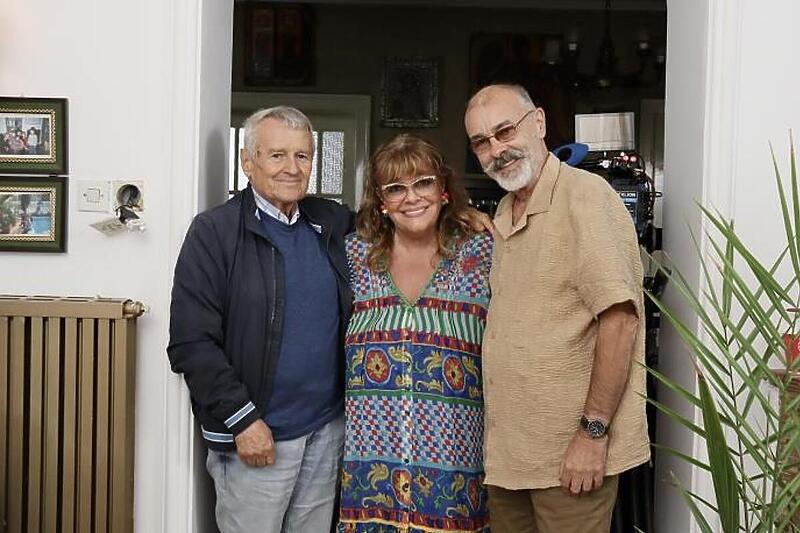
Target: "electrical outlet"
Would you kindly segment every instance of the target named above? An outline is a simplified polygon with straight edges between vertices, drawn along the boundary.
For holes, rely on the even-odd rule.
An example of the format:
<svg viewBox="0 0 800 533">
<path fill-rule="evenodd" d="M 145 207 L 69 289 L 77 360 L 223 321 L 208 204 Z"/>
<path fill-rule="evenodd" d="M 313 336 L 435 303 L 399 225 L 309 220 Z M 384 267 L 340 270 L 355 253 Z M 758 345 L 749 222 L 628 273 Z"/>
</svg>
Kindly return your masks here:
<svg viewBox="0 0 800 533">
<path fill-rule="evenodd" d="M 108 212 L 110 205 L 110 181 L 84 180 L 79 180 L 78 185 L 78 211 L 101 212 Z"/>
<path fill-rule="evenodd" d="M 144 180 L 116 180 L 112 182 L 112 200 L 114 211 L 120 206 L 127 202 L 129 207 L 134 211 L 140 212 L 144 210 Z"/>
</svg>

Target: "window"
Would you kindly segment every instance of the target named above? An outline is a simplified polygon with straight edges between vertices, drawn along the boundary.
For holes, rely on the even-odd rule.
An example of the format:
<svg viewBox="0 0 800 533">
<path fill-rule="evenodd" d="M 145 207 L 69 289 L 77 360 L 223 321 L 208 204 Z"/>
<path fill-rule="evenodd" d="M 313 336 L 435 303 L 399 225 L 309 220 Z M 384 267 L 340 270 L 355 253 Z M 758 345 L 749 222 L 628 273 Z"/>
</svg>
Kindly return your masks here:
<svg viewBox="0 0 800 533">
<path fill-rule="evenodd" d="M 345 131 L 313 131 L 313 138 L 315 150 L 307 194 L 332 199 L 342 204 L 343 199 Z M 230 127 L 230 162 L 229 197 L 247 186 L 248 180 L 242 168 L 239 153 L 244 144 L 244 129 L 240 127 Z"/>
</svg>

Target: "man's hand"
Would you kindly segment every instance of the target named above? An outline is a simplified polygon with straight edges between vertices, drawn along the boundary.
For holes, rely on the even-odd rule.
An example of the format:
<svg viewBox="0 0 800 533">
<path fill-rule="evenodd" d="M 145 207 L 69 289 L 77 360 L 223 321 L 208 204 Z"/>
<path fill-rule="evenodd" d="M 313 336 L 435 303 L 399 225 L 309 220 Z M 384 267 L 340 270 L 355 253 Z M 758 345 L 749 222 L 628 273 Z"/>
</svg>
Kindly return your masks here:
<svg viewBox="0 0 800 533">
<path fill-rule="evenodd" d="M 238 454 L 241 460 L 246 464 L 253 467 L 262 467 L 274 464 L 275 460 L 275 447 L 271 431 L 264 421 L 260 419 L 254 422 L 235 437 L 235 442 Z"/>
<path fill-rule="evenodd" d="M 577 495 L 601 488 L 605 477 L 608 442 L 608 436 L 597 439 L 592 438 L 579 428 L 571 441 L 561 464 L 560 478 L 562 487 L 573 495 Z"/>
<path fill-rule="evenodd" d="M 484 213 L 472 207 L 467 207 L 463 214 L 458 217 L 460 221 L 471 227 L 473 231 L 479 232 L 488 231 L 494 231 L 494 226 L 491 217 Z"/>
</svg>

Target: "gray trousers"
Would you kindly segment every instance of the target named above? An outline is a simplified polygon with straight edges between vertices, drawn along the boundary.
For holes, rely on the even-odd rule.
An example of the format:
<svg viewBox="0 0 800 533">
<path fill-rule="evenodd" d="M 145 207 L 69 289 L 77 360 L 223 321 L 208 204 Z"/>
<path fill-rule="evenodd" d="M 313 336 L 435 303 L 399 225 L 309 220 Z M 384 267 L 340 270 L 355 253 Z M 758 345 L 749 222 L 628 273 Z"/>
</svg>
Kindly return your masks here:
<svg viewBox="0 0 800 533">
<path fill-rule="evenodd" d="M 251 467 L 241 462 L 236 451 L 220 452 L 209 450 L 207 458 L 207 469 L 214 481 L 217 499 L 216 510 L 217 525 L 222 533 L 326 533 L 330 530 L 341 461 L 344 432 L 344 417 L 340 416 L 316 431 L 293 440 L 276 442 L 276 463 L 266 467 Z"/>
</svg>

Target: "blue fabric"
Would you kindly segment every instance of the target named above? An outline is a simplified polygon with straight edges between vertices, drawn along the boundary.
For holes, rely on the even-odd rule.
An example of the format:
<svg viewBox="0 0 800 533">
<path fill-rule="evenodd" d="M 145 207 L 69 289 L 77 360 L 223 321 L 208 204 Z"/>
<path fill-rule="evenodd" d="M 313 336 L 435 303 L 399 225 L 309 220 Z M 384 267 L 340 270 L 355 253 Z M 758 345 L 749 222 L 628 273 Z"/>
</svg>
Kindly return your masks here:
<svg viewBox="0 0 800 533">
<path fill-rule="evenodd" d="M 319 429 L 296 439 L 276 442 L 275 463 L 267 467 L 255 468 L 245 465 L 240 459 L 236 451 L 221 452 L 210 450 L 207 457 L 206 468 L 214 481 L 216 493 L 216 512 L 217 524 L 221 533 L 234 533 L 329 532 L 332 520 L 337 480 L 341 458 L 344 429 L 344 417 L 340 416 Z"/>
<path fill-rule="evenodd" d="M 321 238 L 305 219 L 289 226 L 262 212 L 260 218 L 265 231 L 282 258 L 285 284 L 285 312 L 281 342 L 273 389 L 264 417 L 276 441 L 293 439 L 316 430 L 343 412 L 343 393 L 340 386 L 340 369 L 338 357 L 339 305 L 335 274 L 322 245 Z"/>
</svg>

